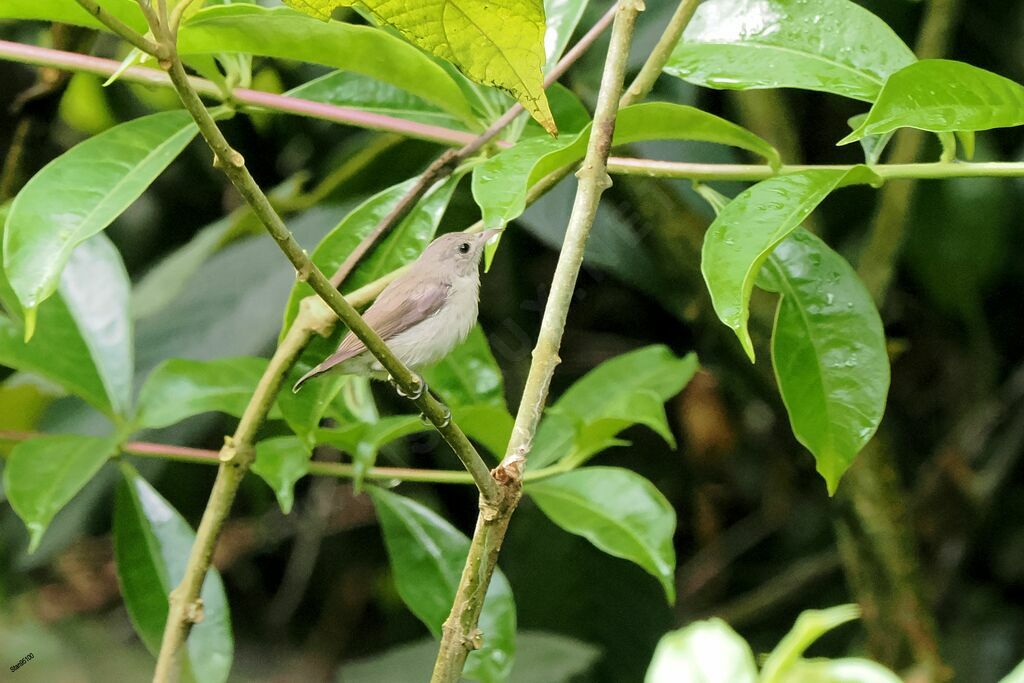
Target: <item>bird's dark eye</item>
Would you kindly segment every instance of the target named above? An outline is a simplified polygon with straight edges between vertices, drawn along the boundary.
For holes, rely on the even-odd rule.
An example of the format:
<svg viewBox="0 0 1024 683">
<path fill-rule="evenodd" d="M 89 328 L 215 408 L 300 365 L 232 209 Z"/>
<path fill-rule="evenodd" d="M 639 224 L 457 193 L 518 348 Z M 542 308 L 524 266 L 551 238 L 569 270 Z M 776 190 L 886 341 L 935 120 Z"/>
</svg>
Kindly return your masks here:
<svg viewBox="0 0 1024 683">
<path fill-rule="evenodd" d="M 465 254 L 469 252 L 470 248 L 470 244 L 467 242 L 462 242 L 458 247 L 459 253 Z"/>
</svg>

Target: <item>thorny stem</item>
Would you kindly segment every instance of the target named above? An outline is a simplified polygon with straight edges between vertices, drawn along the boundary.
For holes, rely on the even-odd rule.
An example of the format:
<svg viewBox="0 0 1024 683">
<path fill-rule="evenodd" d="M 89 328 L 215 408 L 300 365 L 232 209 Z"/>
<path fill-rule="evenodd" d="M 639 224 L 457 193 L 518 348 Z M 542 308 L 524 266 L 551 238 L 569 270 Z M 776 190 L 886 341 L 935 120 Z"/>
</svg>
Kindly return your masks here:
<svg viewBox="0 0 1024 683">
<path fill-rule="evenodd" d="M 499 551 L 511 517 L 521 496 L 523 473 L 528 452 L 546 400 L 551 377 L 559 360 L 558 352 L 572 295 L 583 257 L 584 249 L 602 193 L 612 184 L 605 169 L 636 18 L 643 7 L 642 0 L 619 0 L 617 8 L 586 157 L 577 175 L 579 182 L 575 202 L 553 279 L 529 373 L 506 456 L 493 473 L 502 493 L 496 507 L 482 505 L 464 568 L 450 614 L 442 627 L 442 639 L 431 679 L 432 683 L 455 683 L 459 679 L 467 657 L 479 644 L 478 623 L 485 595 L 495 568 Z"/>
<path fill-rule="evenodd" d="M 661 36 L 636 77 L 622 95 L 619 101 L 619 107 L 623 108 L 642 100 L 652 89 L 686 27 L 689 23 L 701 0 L 681 0 L 677 8 Z"/>
</svg>

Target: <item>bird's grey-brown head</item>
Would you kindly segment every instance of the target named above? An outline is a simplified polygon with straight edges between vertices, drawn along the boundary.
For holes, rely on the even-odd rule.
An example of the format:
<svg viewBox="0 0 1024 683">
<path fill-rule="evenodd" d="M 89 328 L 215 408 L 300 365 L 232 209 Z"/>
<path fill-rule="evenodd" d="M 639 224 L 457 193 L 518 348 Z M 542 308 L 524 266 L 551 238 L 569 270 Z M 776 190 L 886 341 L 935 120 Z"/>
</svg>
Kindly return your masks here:
<svg viewBox="0 0 1024 683">
<path fill-rule="evenodd" d="M 425 249 L 418 262 L 418 266 L 429 268 L 443 267 L 448 269 L 456 275 L 464 277 L 473 275 L 478 272 L 480 259 L 486 243 L 501 230 L 491 229 L 476 233 L 456 232 L 443 235 L 437 238 Z"/>
</svg>

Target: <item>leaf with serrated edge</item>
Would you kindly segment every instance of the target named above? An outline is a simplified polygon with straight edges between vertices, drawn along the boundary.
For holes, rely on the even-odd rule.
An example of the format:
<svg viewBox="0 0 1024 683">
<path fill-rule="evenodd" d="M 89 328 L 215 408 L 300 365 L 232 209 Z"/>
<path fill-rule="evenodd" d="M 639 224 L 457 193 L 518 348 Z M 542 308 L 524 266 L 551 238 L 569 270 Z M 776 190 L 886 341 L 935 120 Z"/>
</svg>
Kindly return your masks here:
<svg viewBox="0 0 1024 683">
<path fill-rule="evenodd" d="M 369 12 L 378 21 L 394 28 L 412 43 L 443 59 L 450 61 L 476 82 L 508 90 L 551 135 L 558 135 L 543 88 L 545 18 L 542 0 L 388 0 L 306 0 L 285 0 L 286 4 L 326 21 L 336 7 L 356 4 Z"/>
</svg>

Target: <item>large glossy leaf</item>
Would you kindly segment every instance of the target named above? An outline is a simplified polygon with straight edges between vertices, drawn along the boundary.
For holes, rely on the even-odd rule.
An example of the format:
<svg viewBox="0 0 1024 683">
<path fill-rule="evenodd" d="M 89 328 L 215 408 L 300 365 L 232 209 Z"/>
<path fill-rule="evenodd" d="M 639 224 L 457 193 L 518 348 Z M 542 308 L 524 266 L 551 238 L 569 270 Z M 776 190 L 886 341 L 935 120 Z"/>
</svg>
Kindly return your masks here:
<svg viewBox="0 0 1024 683">
<path fill-rule="evenodd" d="M 134 335 L 130 307 L 131 285 L 119 252 L 105 235 L 98 234 L 79 245 L 73 252 L 60 277 L 59 292 L 91 356 L 115 414 L 126 418 L 131 411 L 134 364 Z"/>
<path fill-rule="evenodd" d="M 480 0 L 358 0 L 284 0 L 287 4 L 328 22 L 335 7 L 357 5 L 370 13 L 376 21 L 393 27 L 412 43 L 453 64 L 474 81 L 511 92 L 536 119 L 553 135 L 557 134 L 543 87 L 545 17 L 542 0 L 503 0 L 497 5 Z"/>
<path fill-rule="evenodd" d="M 645 678 L 645 683 L 754 683 L 757 679 L 757 668 L 752 650 L 745 640 L 721 619 L 715 618 L 703 621 L 699 621 L 667 634 L 660 639 Z"/>
<path fill-rule="evenodd" d="M 0 5 L 0 19 L 25 19 L 46 21 L 97 28 L 106 28 L 74 0 L 4 0 Z M 136 2 L 132 0 L 102 0 L 102 6 L 106 11 L 138 31 L 143 32 L 147 31 L 147 24 Z"/>
<path fill-rule="evenodd" d="M 139 637 L 152 653 L 158 652 L 168 612 L 168 594 L 182 579 L 195 535 L 186 521 L 164 498 L 129 465 L 123 464 L 124 477 L 118 488 L 114 511 L 114 547 L 118 576 L 126 608 Z M 191 629 L 186 645 L 188 670 L 198 683 L 219 683 L 227 680 L 233 657 L 233 643 L 229 610 L 221 577 L 215 568 L 206 574 L 201 593 L 203 616 Z"/>
<path fill-rule="evenodd" d="M 820 239 L 800 228 L 777 247 L 765 265 L 767 283 L 781 295 L 772 338 L 772 358 L 778 383 L 794 434 L 815 456 L 817 468 L 826 481 L 830 494 L 834 492 L 841 476 L 875 432 L 884 413 L 890 377 L 889 364 L 882 321 L 870 295 L 850 265 Z"/>
<path fill-rule="evenodd" d="M 749 300 L 756 276 L 762 264 L 775 247 L 799 225 L 836 188 L 852 183 L 874 181 L 874 174 L 864 167 L 856 167 L 849 171 L 826 169 L 811 170 L 768 179 L 749 188 L 726 205 L 706 232 L 703 245 L 701 267 L 716 313 L 721 321 L 735 332 L 751 361 L 756 357 L 748 330 Z"/>
<path fill-rule="evenodd" d="M 364 111 L 447 128 L 462 131 L 468 130 L 464 120 L 418 96 L 389 83 L 356 73 L 336 71 L 308 82 L 284 94 L 294 97 L 357 109 Z"/>
<path fill-rule="evenodd" d="M 527 139 L 476 167 L 473 173 L 473 196 L 481 208 L 485 224 L 497 228 L 519 216 L 524 210 L 527 190 L 547 174 L 581 160 L 585 154 L 590 132 L 589 125 L 574 138 L 563 140 L 540 138 Z M 705 141 L 735 146 L 762 156 L 775 166 L 779 161 L 779 155 L 772 146 L 756 135 L 730 122 L 692 107 L 662 102 L 651 102 L 626 107 L 618 113 L 613 140 L 614 145 L 660 139 Z"/>
<path fill-rule="evenodd" d="M 424 377 L 431 389 L 436 390 L 445 402 L 451 406 L 482 405 L 506 407 L 502 374 L 492 353 L 483 330 L 476 325 L 463 343 L 458 346 L 441 361 L 424 372 Z"/>
<path fill-rule="evenodd" d="M 156 368 L 149 376 L 140 393 L 137 421 L 140 426 L 152 428 L 165 427 L 197 414 L 213 411 L 223 412 L 239 417 L 244 411 L 267 365 L 265 358 L 240 357 L 205 361 L 171 359 Z"/>
<path fill-rule="evenodd" d="M 367 470 L 374 466 L 380 449 L 386 444 L 409 435 L 431 429 L 417 415 L 395 415 L 381 418 L 371 423 L 358 423 L 335 429 L 321 429 L 317 431 L 317 442 L 330 444 L 346 452 L 351 456 L 354 467 L 353 486 L 357 492 L 361 491 Z"/>
<path fill-rule="evenodd" d="M 256 458 L 252 466 L 252 471 L 262 478 L 274 492 L 283 513 L 289 514 L 294 504 L 294 484 L 308 473 L 311 449 L 300 437 L 286 436 L 267 439 L 256 444 Z"/>
<path fill-rule="evenodd" d="M 670 603 L 675 600 L 675 552 L 672 540 L 676 526 L 676 516 L 672 506 L 651 482 L 630 470 L 610 467 L 588 467 L 528 483 L 524 489 L 552 521 L 565 530 L 584 537 L 604 552 L 636 563 L 659 580 Z"/>
<path fill-rule="evenodd" d="M 665 67 L 664 71 L 696 84 L 716 88 L 739 89 L 789 87 L 822 91 L 873 102 L 889 75 L 916 61 L 913 53 L 885 22 L 851 0 L 708 0 L 700 5 Z"/>
<path fill-rule="evenodd" d="M 33 552 L 38 546 L 47 527 L 53 518 L 96 473 L 109 457 L 115 453 L 117 445 L 116 439 L 72 435 L 40 436 L 24 441 L 13 448 L 3 471 L 3 483 L 7 498 L 15 511 L 24 522 L 30 533 L 29 552 Z"/>
<path fill-rule="evenodd" d="M 554 403 L 541 423 L 528 459 L 528 468 L 534 469 L 548 465 L 574 453 L 574 442 L 587 425 L 600 425 L 603 420 L 623 420 L 618 431 L 626 427 L 626 405 L 639 395 L 641 401 L 653 395 L 663 402 L 675 395 L 690 381 L 698 366 L 696 356 L 692 353 L 680 358 L 665 346 L 649 346 L 617 357 L 603 363 L 572 385 L 559 400 Z"/>
<path fill-rule="evenodd" d="M 460 178 L 456 177 L 432 188 L 417 205 L 359 265 L 346 280 L 344 290 L 355 289 L 399 267 L 416 259 L 433 238 L 453 192 Z M 313 262 L 326 274 L 334 273 L 348 256 L 391 210 L 405 194 L 416 179 L 411 179 L 382 191 L 370 198 L 346 215 L 337 226 L 326 235 L 311 255 Z M 293 288 L 286 310 L 283 331 L 288 328 L 297 314 L 301 299 L 314 293 L 307 284 L 298 281 Z"/>
<path fill-rule="evenodd" d="M 27 183 L 14 200 L 7 218 L 3 244 L 4 268 L 8 279 L 26 312 L 26 335 L 30 337 L 34 329 L 35 309 L 57 289 L 61 271 L 77 245 L 102 230 L 142 194 L 159 173 L 180 153 L 196 133 L 196 126 L 186 112 L 174 111 L 154 114 L 121 124 L 81 143 L 48 164 Z"/>
<path fill-rule="evenodd" d="M 475 121 L 469 105 L 456 83 L 431 59 L 405 42 L 378 29 L 337 22 L 319 22 L 287 8 L 266 9 L 255 5 L 236 4 L 204 8 L 182 26 L 179 36 L 179 50 L 183 55 L 237 52 L 310 62 L 358 73 L 392 84 L 437 106 L 467 123 Z"/>
<path fill-rule="evenodd" d="M 469 548 L 469 540 L 435 512 L 410 499 L 371 486 L 368 490 L 373 498 L 389 555 L 397 589 L 409 609 L 438 637 L 443 623 L 451 608 Z M 464 675 L 475 680 L 498 683 L 506 678 L 512 666 L 515 649 L 516 616 L 514 602 L 508 582 L 500 571 L 495 569 L 484 603 L 479 624 L 483 640 L 482 647 L 469 654 Z"/>
<path fill-rule="evenodd" d="M 908 127 L 935 132 L 975 131 L 996 128 L 1024 125 L 1024 86 L 998 75 L 962 62 L 935 59 L 919 61 L 891 75 L 861 126 L 838 144 L 846 144 L 870 135 L 882 135 L 902 127 Z"/>
</svg>

